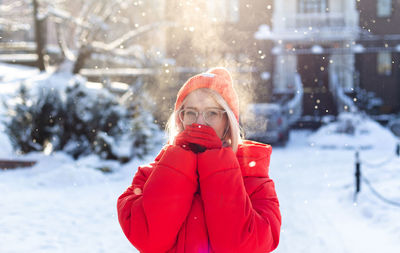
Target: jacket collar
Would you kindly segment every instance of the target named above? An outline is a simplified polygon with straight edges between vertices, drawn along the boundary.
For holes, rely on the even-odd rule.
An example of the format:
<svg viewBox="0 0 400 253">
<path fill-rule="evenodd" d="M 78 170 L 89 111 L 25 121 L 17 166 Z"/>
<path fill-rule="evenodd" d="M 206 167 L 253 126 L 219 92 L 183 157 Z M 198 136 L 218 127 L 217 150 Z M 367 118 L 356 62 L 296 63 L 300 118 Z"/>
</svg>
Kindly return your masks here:
<svg viewBox="0 0 400 253">
<path fill-rule="evenodd" d="M 244 140 L 243 144 L 239 144 L 238 149 L 236 155 L 242 171 L 242 175 L 245 176 L 268 177 L 269 171 L 270 158 L 272 151 L 272 147 L 269 145 L 253 141 L 248 140 Z"/>
</svg>

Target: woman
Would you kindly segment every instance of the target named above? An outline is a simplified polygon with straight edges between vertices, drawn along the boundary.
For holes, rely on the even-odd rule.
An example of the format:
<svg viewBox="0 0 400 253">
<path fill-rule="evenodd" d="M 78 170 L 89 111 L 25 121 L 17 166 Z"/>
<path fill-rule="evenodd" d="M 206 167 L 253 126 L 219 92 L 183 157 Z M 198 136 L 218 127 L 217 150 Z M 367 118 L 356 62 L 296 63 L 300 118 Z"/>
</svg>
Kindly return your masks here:
<svg viewBox="0 0 400 253">
<path fill-rule="evenodd" d="M 142 253 L 181 252 L 193 253 L 204 252 L 238 252 L 245 253 L 270 252 L 276 248 L 279 241 L 281 218 L 273 181 L 268 176 L 271 146 L 241 139 L 239 128 L 239 103 L 229 72 L 223 68 L 215 68 L 191 78 L 184 84 L 178 93 L 174 111 L 168 123 L 169 141 L 151 164 L 139 167 L 131 186 L 119 197 L 117 205 L 120 225 L 130 242 Z"/>
</svg>

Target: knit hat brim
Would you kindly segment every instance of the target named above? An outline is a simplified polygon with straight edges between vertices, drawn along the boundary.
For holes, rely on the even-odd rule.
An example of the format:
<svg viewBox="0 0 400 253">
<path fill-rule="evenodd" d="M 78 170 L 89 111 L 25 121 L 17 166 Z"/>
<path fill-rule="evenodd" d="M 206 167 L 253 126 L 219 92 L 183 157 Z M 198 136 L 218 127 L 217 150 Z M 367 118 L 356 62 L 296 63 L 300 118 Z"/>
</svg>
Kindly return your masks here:
<svg viewBox="0 0 400 253">
<path fill-rule="evenodd" d="M 231 76 L 228 71 L 224 68 L 213 68 L 206 72 L 194 76 L 188 79 L 184 85 L 182 86 L 177 95 L 177 99 L 175 105 L 175 112 L 179 109 L 182 104 L 183 100 L 193 91 L 202 88 L 208 88 L 215 91 L 221 95 L 224 100 L 225 100 L 239 122 L 239 101 L 237 93 L 234 89 Z"/>
</svg>

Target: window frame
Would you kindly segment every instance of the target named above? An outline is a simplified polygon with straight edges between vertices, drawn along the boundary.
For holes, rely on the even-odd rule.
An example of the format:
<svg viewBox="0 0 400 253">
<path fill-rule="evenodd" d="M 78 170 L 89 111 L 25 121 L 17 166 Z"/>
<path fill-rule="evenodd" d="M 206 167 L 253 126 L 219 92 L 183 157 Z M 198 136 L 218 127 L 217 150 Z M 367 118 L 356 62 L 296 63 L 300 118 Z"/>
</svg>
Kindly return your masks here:
<svg viewBox="0 0 400 253">
<path fill-rule="evenodd" d="M 376 70 L 378 75 L 383 76 L 391 76 L 393 72 L 392 65 L 392 53 L 388 51 L 384 51 L 382 52 L 378 52 L 376 55 Z"/>
<path fill-rule="evenodd" d="M 324 13 L 328 12 L 329 8 L 329 0 L 298 0 L 297 3 L 297 13 L 303 14 L 320 13 Z"/>
<path fill-rule="evenodd" d="M 392 14 L 393 1 L 391 0 L 377 0 L 376 3 L 376 16 L 379 18 L 387 18 L 391 16 Z"/>
</svg>

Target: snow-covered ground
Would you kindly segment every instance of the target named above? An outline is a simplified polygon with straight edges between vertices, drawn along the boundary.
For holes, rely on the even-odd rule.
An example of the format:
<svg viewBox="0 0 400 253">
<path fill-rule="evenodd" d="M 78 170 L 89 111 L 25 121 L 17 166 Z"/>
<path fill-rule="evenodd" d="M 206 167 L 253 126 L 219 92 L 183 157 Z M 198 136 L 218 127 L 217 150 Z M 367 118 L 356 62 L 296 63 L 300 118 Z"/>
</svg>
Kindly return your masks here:
<svg viewBox="0 0 400 253">
<path fill-rule="evenodd" d="M 93 157 L 74 161 L 62 153 L 57 153 L 50 156 L 35 154 L 27 156 L 39 159 L 39 163 L 31 169 L 0 171 L 0 252 L 136 252 L 124 237 L 118 223 L 116 213 L 116 199 L 129 184 L 139 164 L 151 161 L 152 155 L 142 161 L 133 161 L 119 168 L 117 173 L 104 174 L 94 169 L 104 164 Z M 284 148 L 274 148 L 271 163 L 271 176 L 275 181 L 283 218 L 281 242 L 276 252 L 349 252 L 353 253 L 384 252 L 396 252 L 400 247 L 400 208 L 390 206 L 375 198 L 363 184 L 357 204 L 353 204 L 354 180 L 354 152 L 350 150 L 333 150 L 311 147 L 306 140 L 311 131 L 293 131 L 288 146 Z M 400 159 L 396 158 L 389 164 L 380 169 L 365 169 L 364 173 L 375 182 L 378 189 L 389 198 L 399 201 Z M 366 155 L 371 161 L 380 160 L 389 154 L 376 150 Z"/>
<path fill-rule="evenodd" d="M 1 194 L 0 209 L 0 252 L 7 253 L 16 252 L 20 253 L 27 252 L 132 252 L 132 246 L 125 238 L 119 226 L 116 211 L 116 199 L 130 183 L 137 166 L 146 161 L 133 161 L 119 168 L 118 173 L 106 175 L 94 168 L 104 165 L 93 157 L 75 161 L 61 153 L 50 156 L 31 155 L 40 161 L 37 165 L 30 169 L 0 171 L 0 190 Z"/>
<path fill-rule="evenodd" d="M 317 253 L 325 252 L 344 253 L 373 253 L 377 252 L 396 253 L 400 248 L 400 208 L 386 204 L 373 195 L 364 183 L 356 203 L 354 197 L 355 148 L 349 144 L 364 138 L 369 138 L 367 145 L 360 148 L 360 156 L 362 163 L 362 172 L 382 195 L 391 200 L 400 202 L 400 158 L 394 156 L 395 138 L 382 127 L 365 120 L 362 133 L 369 135 L 363 137 L 357 136 L 352 138 L 347 136 L 340 138 L 332 132 L 333 124 L 316 133 L 309 131 L 292 131 L 287 147 L 273 147 L 270 168 L 270 176 L 275 181 L 283 219 L 281 241 L 276 252 Z M 118 223 L 116 208 L 116 200 L 130 183 L 138 165 L 151 162 L 159 151 L 155 152 L 142 160 L 134 160 L 125 165 L 99 160 L 95 155 L 75 161 L 63 152 L 57 152 L 48 156 L 38 153 L 29 154 L 22 158 L 39 160 L 33 168 L 0 171 L 0 253 L 25 252 L 137 252 L 126 239 Z M 0 124 L 0 159 L 15 156 Z M 0 91 L 5 91 L 12 79 L 0 64 Z M 105 174 L 96 169 L 106 166 L 114 168 L 115 173 Z M 6 98 L 5 93 L 0 92 L 0 100 Z M 379 167 L 371 166 L 380 163 Z M 31 75 L 39 75 L 36 71 Z"/>
<path fill-rule="evenodd" d="M 376 198 L 364 183 L 356 202 L 354 202 L 355 178 L 355 151 L 350 149 L 324 149 L 309 145 L 309 139 L 313 137 L 313 133 L 306 131 L 294 131 L 286 148 L 273 148 L 270 176 L 275 180 L 283 218 L 281 242 L 276 252 L 330 252 L 359 253 L 375 252 L 396 253 L 400 248 L 400 207 L 391 206 Z M 394 147 L 384 150 L 377 149 L 361 150 L 361 158 L 371 163 L 383 162 L 388 156 L 393 158 L 390 162 L 379 168 L 367 168 L 362 162 L 362 172 L 385 197 L 400 203 L 400 158 L 394 157 Z M 379 138 L 374 140 L 380 142 Z"/>
</svg>

